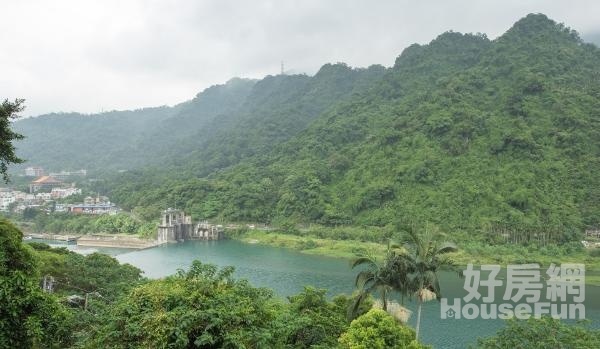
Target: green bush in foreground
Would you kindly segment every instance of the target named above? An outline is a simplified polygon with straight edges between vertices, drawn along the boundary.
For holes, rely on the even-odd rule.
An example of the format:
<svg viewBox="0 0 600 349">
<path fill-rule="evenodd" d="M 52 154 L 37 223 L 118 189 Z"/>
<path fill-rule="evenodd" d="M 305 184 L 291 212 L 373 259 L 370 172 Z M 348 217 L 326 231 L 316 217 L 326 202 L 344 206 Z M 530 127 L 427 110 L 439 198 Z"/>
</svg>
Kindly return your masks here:
<svg viewBox="0 0 600 349">
<path fill-rule="evenodd" d="M 181 271 L 174 276 L 149 282 L 132 290 L 128 297 L 123 298 L 116 304 L 103 327 L 99 329 L 87 346 L 93 348 L 189 348 L 270 348 L 276 340 L 271 331 L 277 308 L 273 303 L 271 290 L 251 287 L 245 280 L 239 281 L 232 279 L 233 268 L 229 267 L 219 270 L 214 265 L 207 265 L 195 261 L 188 272 Z"/>
<path fill-rule="evenodd" d="M 22 244 L 22 233 L 13 225 L 5 220 L 0 220 L 0 348 L 28 348 L 41 345 L 48 348 L 57 348 L 64 347 L 69 341 L 68 325 L 69 315 L 54 297 L 43 292 L 38 284 L 39 278 L 36 264 L 31 249 Z"/>
<path fill-rule="evenodd" d="M 593 330 L 588 328 L 581 324 L 569 325 L 564 323 L 559 320 L 548 317 L 539 319 L 531 318 L 527 320 L 522 320 L 512 319 L 507 321 L 506 327 L 500 330 L 495 336 L 478 340 L 478 348 L 483 349 L 501 349 L 505 348 L 518 349 L 577 349 L 600 348 L 600 330 Z"/>
<path fill-rule="evenodd" d="M 414 330 L 408 327 L 401 325 L 395 321 L 393 317 L 388 314 L 384 311 L 379 309 L 372 309 L 367 313 L 353 320 L 347 332 L 341 335 L 339 339 L 340 347 L 350 349 L 387 349 L 406 348 L 419 349 L 430 348 L 417 342 Z"/>
</svg>

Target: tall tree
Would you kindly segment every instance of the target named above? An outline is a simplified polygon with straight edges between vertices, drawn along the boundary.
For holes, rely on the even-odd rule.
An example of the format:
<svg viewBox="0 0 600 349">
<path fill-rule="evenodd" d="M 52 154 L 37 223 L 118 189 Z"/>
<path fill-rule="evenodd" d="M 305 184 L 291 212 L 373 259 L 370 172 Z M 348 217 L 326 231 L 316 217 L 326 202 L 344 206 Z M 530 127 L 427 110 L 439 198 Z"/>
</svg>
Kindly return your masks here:
<svg viewBox="0 0 600 349">
<path fill-rule="evenodd" d="M 381 262 L 372 256 L 362 256 L 355 259 L 352 264 L 352 268 L 360 267 L 364 268 L 356 275 L 355 285 L 359 291 L 350 310 L 350 317 L 354 318 L 360 306 L 367 298 L 371 294 L 381 297 L 383 310 L 387 311 L 387 304 L 388 294 L 393 290 L 392 283 L 388 261 L 389 261 L 389 252 L 385 259 Z"/>
<path fill-rule="evenodd" d="M 13 103 L 6 100 L 0 104 L 0 173 L 3 177 L 4 181 L 8 182 L 9 178 L 7 173 L 9 164 L 14 163 L 21 163 L 24 161 L 15 155 L 15 148 L 13 142 L 24 137 L 20 134 L 13 132 L 11 128 L 11 120 L 18 117 L 18 113 L 24 109 L 23 105 L 24 99 L 16 99 Z"/>
<path fill-rule="evenodd" d="M 441 298 L 441 290 L 437 273 L 441 268 L 454 268 L 455 266 L 451 259 L 447 258 L 444 254 L 458 250 L 455 245 L 449 242 L 444 241 L 444 236 L 435 230 L 426 228 L 422 233 L 415 228 L 411 228 L 408 233 L 408 240 L 405 245 L 407 252 L 406 256 L 411 261 L 413 271 L 410 276 L 411 280 L 411 284 L 415 287 L 415 292 L 418 306 L 417 310 L 416 331 L 416 338 L 418 339 L 420 329 L 420 325 L 423 303 L 430 300 Z"/>
</svg>

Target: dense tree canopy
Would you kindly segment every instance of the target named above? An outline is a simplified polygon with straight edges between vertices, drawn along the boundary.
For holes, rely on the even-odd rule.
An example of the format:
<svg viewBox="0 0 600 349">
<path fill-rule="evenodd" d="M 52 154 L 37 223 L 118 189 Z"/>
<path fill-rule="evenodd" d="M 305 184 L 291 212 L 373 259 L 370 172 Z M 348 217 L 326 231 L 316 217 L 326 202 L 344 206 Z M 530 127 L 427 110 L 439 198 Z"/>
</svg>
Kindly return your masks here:
<svg viewBox="0 0 600 349">
<path fill-rule="evenodd" d="M 341 348 L 354 349 L 398 349 L 402 348 L 419 349 L 429 348 L 417 342 L 415 338 L 415 334 L 413 330 L 397 323 L 391 315 L 387 314 L 384 310 L 377 309 L 373 309 L 364 315 L 354 320 L 351 324 L 347 332 L 343 333 L 339 340 Z"/>
<path fill-rule="evenodd" d="M 9 222 L 0 219 L 0 348 L 26 348 L 42 344 L 50 348 L 63 346 L 69 342 L 68 323 L 70 316 L 52 295 L 44 293 L 39 286 L 39 273 L 34 255 L 31 249 L 22 244 L 22 233 Z"/>
</svg>

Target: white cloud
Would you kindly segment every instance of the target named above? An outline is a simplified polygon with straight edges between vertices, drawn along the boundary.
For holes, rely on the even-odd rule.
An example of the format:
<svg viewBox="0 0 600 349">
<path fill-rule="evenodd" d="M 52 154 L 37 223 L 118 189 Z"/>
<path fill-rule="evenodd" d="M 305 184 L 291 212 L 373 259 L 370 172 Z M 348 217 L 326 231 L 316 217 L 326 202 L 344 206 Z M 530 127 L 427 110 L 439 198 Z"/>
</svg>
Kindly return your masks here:
<svg viewBox="0 0 600 349">
<path fill-rule="evenodd" d="M 279 0 L 231 1 L 144 1 L 140 0 L 68 1 L 6 1 L 1 2 L 3 16 L 0 27 L 0 98 L 27 98 L 26 116 L 55 111 L 97 112 L 101 110 L 124 109 L 176 103 L 190 98 L 204 88 L 216 83 L 221 83 L 234 76 L 257 77 L 278 72 L 281 59 L 285 61 L 287 70 L 314 73 L 323 63 L 343 61 L 353 66 L 366 66 L 376 63 L 389 66 L 405 47 L 415 42 L 426 43 L 444 31 L 485 32 L 491 37 L 499 35 L 518 19 L 531 12 L 541 12 L 582 32 L 600 31 L 596 16 L 600 3 L 592 1 L 564 2 L 534 1 L 505 1 L 499 2 L 477 1 L 374 1 L 322 0 L 293 1 Z"/>
</svg>

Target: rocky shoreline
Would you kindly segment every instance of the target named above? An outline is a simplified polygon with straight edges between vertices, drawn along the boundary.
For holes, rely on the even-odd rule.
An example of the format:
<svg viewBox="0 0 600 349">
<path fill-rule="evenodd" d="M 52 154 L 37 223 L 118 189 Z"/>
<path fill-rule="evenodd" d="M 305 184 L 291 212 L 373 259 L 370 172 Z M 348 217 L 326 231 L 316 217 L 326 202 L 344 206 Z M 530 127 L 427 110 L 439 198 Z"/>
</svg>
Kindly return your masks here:
<svg viewBox="0 0 600 349">
<path fill-rule="evenodd" d="M 140 249 L 145 249 L 159 246 L 159 243 L 155 240 L 149 240 L 135 237 L 112 235 L 84 235 L 77 239 L 77 246 L 96 247 L 110 247 L 117 248 Z"/>
</svg>

